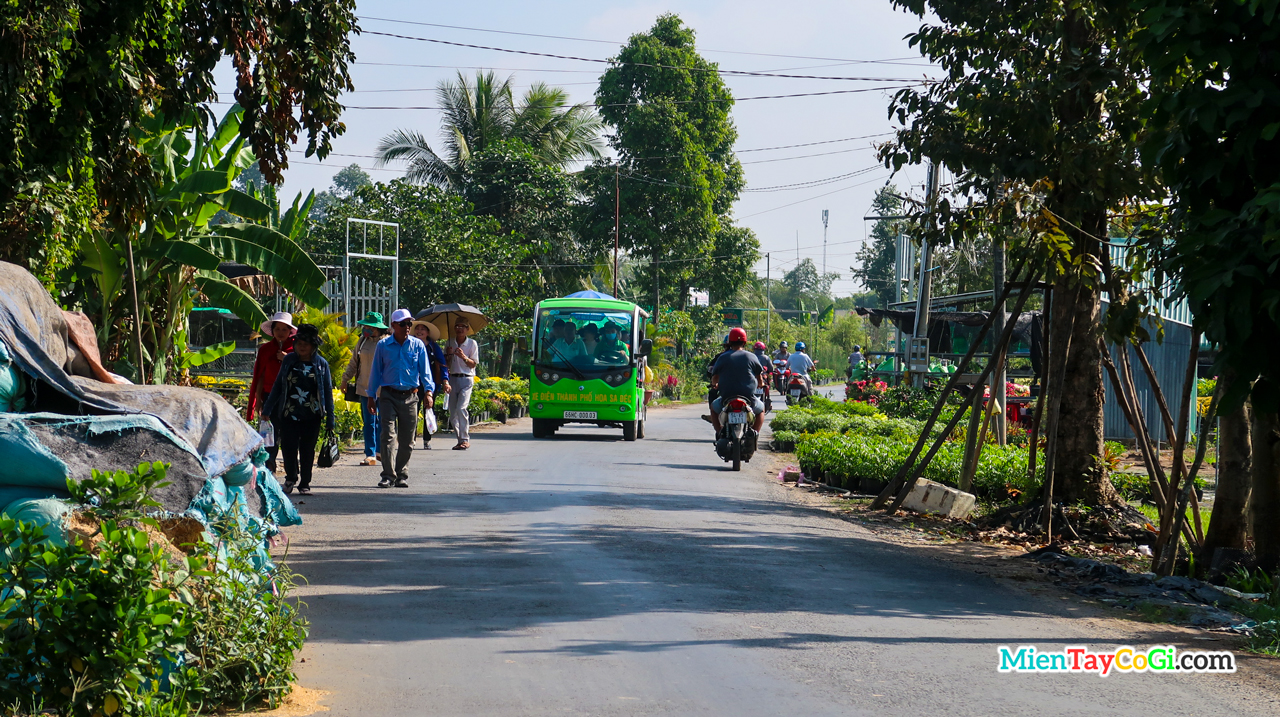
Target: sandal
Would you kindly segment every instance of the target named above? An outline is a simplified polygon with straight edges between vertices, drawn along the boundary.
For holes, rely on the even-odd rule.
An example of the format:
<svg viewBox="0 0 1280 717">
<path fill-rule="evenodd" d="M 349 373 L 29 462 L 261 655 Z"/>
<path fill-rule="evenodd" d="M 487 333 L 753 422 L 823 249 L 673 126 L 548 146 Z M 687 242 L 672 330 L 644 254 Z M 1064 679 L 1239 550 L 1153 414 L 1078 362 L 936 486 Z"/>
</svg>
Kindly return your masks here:
<svg viewBox="0 0 1280 717">
<path fill-rule="evenodd" d="M 297 492 L 301 495 L 311 495 L 311 489 L 308 487 L 300 487 Z"/>
<path fill-rule="evenodd" d="M 283 492 L 286 494 L 291 494 L 293 491 L 297 481 L 285 481 L 283 488 Z"/>
</svg>

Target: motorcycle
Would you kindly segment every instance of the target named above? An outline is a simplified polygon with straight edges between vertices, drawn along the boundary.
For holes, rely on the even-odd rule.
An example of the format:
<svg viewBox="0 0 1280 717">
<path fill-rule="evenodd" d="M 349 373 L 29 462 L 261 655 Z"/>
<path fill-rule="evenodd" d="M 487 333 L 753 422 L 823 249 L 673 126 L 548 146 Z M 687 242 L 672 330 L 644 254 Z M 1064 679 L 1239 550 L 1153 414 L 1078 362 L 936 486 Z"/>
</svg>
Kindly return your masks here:
<svg viewBox="0 0 1280 717">
<path fill-rule="evenodd" d="M 776 359 L 772 362 L 773 366 L 773 376 L 775 389 L 779 394 L 786 395 L 786 390 L 787 382 L 790 372 L 788 364 L 785 360 Z"/>
<path fill-rule="evenodd" d="M 732 471 L 740 471 L 742 461 L 749 461 L 757 447 L 758 434 L 753 427 L 754 416 L 751 403 L 743 397 L 736 396 L 727 400 L 720 416 L 722 427 L 715 445 L 717 453 L 723 460 L 732 462 Z"/>
<path fill-rule="evenodd" d="M 756 398 L 762 401 L 765 407 L 765 412 L 770 412 L 772 409 L 771 392 L 769 386 L 771 378 L 767 368 L 765 373 L 761 375 L 760 379 L 757 384 L 755 391 Z"/>
<path fill-rule="evenodd" d="M 794 373 L 789 373 L 787 387 L 787 405 L 794 405 L 800 403 L 802 399 L 810 397 L 811 393 L 806 383 L 802 374 Z"/>
</svg>

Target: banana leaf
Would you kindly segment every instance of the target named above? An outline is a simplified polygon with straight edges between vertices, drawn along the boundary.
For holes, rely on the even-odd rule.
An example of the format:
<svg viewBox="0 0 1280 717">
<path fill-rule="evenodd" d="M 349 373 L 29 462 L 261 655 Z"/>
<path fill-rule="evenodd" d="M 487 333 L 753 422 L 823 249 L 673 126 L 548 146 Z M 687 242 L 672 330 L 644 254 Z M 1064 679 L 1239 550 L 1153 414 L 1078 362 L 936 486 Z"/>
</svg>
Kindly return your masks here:
<svg viewBox="0 0 1280 717">
<path fill-rule="evenodd" d="M 229 173 L 225 171 L 209 170 L 198 170 L 181 179 L 168 194 L 166 198 L 175 199 L 184 194 L 217 194 L 225 192 L 231 187 L 231 178 Z"/>
<path fill-rule="evenodd" d="M 213 202 L 220 206 L 228 212 L 236 216 L 253 221 L 266 221 L 270 216 L 271 212 L 268 205 L 236 189 L 230 189 L 211 198 Z"/>
<path fill-rule="evenodd" d="M 189 368 L 204 365 L 214 361 L 233 352 L 237 343 L 233 340 L 206 347 L 198 351 L 186 351 L 179 358 L 180 367 Z"/>
<path fill-rule="evenodd" d="M 194 282 L 197 289 L 215 305 L 228 309 L 251 326 L 257 327 L 268 318 L 254 298 L 238 287 L 226 281 L 218 275 L 202 271 L 195 278 Z"/>
<path fill-rule="evenodd" d="M 144 258 L 166 258 L 185 265 L 208 271 L 216 271 L 223 260 L 216 254 L 203 247 L 189 241 L 173 240 L 156 242 L 140 254 Z"/>
<path fill-rule="evenodd" d="M 212 234 L 198 236 L 195 240 L 207 251 L 224 259 L 253 267 L 275 279 L 279 285 L 311 306 L 323 306 L 329 301 L 320 289 L 324 280 L 323 274 L 319 273 L 319 283 L 307 282 L 315 277 L 309 275 L 306 266 L 288 260 L 263 246 L 238 237 Z"/>
<path fill-rule="evenodd" d="M 303 286 L 318 288 L 323 286 L 325 279 L 323 272 L 317 267 L 309 255 L 287 236 L 273 229 L 260 225 L 240 223 L 217 225 L 213 232 L 219 235 L 233 237 L 262 246 L 285 259 L 298 274 Z"/>
</svg>

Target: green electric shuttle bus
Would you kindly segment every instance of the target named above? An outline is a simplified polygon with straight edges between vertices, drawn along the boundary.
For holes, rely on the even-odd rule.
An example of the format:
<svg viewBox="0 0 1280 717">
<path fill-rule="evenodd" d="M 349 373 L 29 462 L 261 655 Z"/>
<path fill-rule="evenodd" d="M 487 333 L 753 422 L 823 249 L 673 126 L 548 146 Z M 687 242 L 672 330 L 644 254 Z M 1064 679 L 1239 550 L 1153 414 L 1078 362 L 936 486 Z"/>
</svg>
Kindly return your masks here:
<svg viewBox="0 0 1280 717">
<path fill-rule="evenodd" d="M 644 436 L 644 368 L 653 342 L 644 338 L 644 320 L 649 315 L 635 304 L 593 292 L 578 292 L 567 297 L 543 300 L 534 309 L 530 393 L 530 413 L 535 437 L 548 437 L 566 423 L 583 423 L 622 429 L 624 440 L 633 441 Z"/>
</svg>

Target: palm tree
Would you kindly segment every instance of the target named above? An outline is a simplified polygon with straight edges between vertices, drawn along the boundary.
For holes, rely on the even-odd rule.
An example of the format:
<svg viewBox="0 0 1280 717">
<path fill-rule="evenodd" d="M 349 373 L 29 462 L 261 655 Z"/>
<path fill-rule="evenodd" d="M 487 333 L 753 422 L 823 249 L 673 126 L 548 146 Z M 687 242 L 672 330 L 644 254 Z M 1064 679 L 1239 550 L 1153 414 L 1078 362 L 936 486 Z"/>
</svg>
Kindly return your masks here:
<svg viewBox="0 0 1280 717">
<path fill-rule="evenodd" d="M 406 178 L 413 182 L 426 183 L 457 190 L 465 184 L 468 163 L 473 156 L 495 142 L 512 139 L 522 140 L 546 165 L 562 167 L 580 159 L 596 159 L 602 156 L 601 121 L 589 104 L 570 105 L 565 90 L 537 82 L 516 103 L 509 76 L 501 81 L 491 72 L 477 72 L 473 85 L 459 72 L 456 81 L 443 81 L 437 89 L 437 98 L 445 113 L 443 124 L 444 154 L 434 151 L 424 135 L 415 130 L 399 129 L 384 137 L 377 149 L 377 163 L 382 166 L 393 160 L 407 160 L 409 170 Z"/>
</svg>

